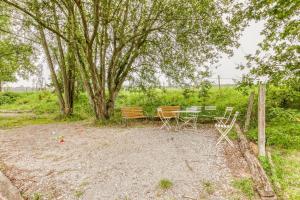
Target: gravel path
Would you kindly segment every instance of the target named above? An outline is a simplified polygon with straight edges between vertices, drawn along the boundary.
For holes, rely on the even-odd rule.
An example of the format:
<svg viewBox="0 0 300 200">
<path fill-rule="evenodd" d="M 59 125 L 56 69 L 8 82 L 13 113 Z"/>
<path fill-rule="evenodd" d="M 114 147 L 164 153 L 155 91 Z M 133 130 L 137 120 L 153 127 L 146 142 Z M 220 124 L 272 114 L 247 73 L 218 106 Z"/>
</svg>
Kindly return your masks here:
<svg viewBox="0 0 300 200">
<path fill-rule="evenodd" d="M 171 132 L 160 130 L 154 127 L 132 128 L 102 128 L 86 127 L 80 124 L 73 123 L 71 124 L 58 124 L 31 126 L 8 130 L 0 130 L 0 157 L 4 166 L 4 171 L 14 184 L 28 196 L 40 194 L 46 199 L 58 199 L 71 200 L 75 199 L 96 200 L 111 200 L 120 199 L 135 200 L 196 199 L 229 199 L 235 192 L 230 183 L 237 176 L 243 176 L 242 172 L 233 174 L 223 149 L 225 144 L 216 148 L 217 133 L 212 129 L 207 129 L 203 134 L 189 131 Z M 174 184 L 169 190 L 163 190 L 157 185 L 161 179 L 169 179 Z M 241 165 L 245 164 L 241 157 L 234 160 Z M 60 136 L 64 136 L 64 144 L 58 142 Z"/>
</svg>

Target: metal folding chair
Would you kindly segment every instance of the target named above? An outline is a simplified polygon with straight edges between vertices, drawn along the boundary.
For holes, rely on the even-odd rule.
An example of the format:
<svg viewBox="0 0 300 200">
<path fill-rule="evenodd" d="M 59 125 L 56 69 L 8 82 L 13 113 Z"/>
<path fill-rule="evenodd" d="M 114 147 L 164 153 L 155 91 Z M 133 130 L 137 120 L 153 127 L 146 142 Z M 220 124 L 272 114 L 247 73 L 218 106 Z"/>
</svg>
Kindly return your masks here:
<svg viewBox="0 0 300 200">
<path fill-rule="evenodd" d="M 218 124 L 222 124 L 224 125 L 228 124 L 229 121 L 233 110 L 233 107 L 226 107 L 224 115 L 221 117 L 217 117 L 213 118 L 217 121 Z"/>
<path fill-rule="evenodd" d="M 173 117 L 172 116 L 166 117 L 168 116 L 164 116 L 164 114 L 162 108 L 157 108 L 157 112 L 158 116 L 163 123 L 161 127 L 160 128 L 160 129 L 167 128 L 165 129 L 170 130 L 171 128 L 170 121 Z"/>
<path fill-rule="evenodd" d="M 217 108 L 216 107 L 216 106 L 211 105 L 209 106 L 204 106 L 204 114 L 201 116 L 209 118 L 213 118 Z"/>
<path fill-rule="evenodd" d="M 186 108 L 187 111 L 191 111 L 191 113 L 188 113 L 186 116 L 182 117 L 184 120 L 183 126 L 182 124 L 181 127 L 186 126 L 192 126 L 190 127 L 196 130 L 197 129 L 197 125 L 198 113 L 197 111 L 201 112 L 201 108 L 203 107 L 200 106 L 193 106 Z"/>
<path fill-rule="evenodd" d="M 227 135 L 228 135 L 228 134 L 231 130 L 233 126 L 234 125 L 238 115 L 239 115 L 239 112 L 235 112 L 235 113 L 232 119 L 230 124 L 228 125 L 224 124 L 220 124 L 216 123 L 215 126 L 217 130 L 218 130 L 221 135 L 218 140 L 216 145 L 218 145 L 224 138 L 232 147 L 234 146 L 233 142 L 229 139 Z"/>
</svg>

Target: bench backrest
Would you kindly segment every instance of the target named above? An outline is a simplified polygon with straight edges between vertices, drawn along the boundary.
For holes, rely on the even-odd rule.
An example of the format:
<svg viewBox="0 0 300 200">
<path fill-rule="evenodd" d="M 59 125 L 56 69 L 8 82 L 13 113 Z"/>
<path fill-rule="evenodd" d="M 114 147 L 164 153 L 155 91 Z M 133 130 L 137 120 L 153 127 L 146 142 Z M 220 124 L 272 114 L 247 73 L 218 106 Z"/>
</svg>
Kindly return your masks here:
<svg viewBox="0 0 300 200">
<path fill-rule="evenodd" d="M 144 118 L 145 116 L 143 112 L 143 108 L 142 107 L 138 107 L 136 106 L 134 107 L 125 107 L 121 108 L 122 117 L 125 118 Z"/>
<path fill-rule="evenodd" d="M 178 116 L 178 113 L 172 112 L 174 111 L 178 111 L 180 110 L 180 106 L 160 106 L 159 109 L 161 112 L 160 114 L 158 111 L 158 116 L 160 117 L 164 116 L 162 117 L 174 117 L 174 118 Z"/>
</svg>

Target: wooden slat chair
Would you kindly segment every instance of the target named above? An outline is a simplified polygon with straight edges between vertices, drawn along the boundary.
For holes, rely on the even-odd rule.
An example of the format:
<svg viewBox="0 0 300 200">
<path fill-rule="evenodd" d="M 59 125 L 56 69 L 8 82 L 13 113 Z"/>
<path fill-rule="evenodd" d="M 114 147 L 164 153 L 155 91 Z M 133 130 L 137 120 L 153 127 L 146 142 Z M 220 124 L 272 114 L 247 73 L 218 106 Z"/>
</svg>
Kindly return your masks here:
<svg viewBox="0 0 300 200">
<path fill-rule="evenodd" d="M 170 120 L 178 117 L 179 113 L 175 113 L 174 111 L 178 111 L 180 110 L 180 106 L 159 106 L 161 107 L 157 108 L 157 115 L 161 120 L 163 122 L 163 126 L 162 124 L 161 129 L 166 128 L 167 128 L 168 131 L 171 127 L 169 123 Z"/>
<path fill-rule="evenodd" d="M 127 124 L 127 120 L 130 119 L 145 119 L 148 117 L 144 115 L 144 112 L 142 107 L 134 106 L 136 107 L 125 107 L 121 108 L 122 118 L 126 120 L 126 124 Z"/>
</svg>

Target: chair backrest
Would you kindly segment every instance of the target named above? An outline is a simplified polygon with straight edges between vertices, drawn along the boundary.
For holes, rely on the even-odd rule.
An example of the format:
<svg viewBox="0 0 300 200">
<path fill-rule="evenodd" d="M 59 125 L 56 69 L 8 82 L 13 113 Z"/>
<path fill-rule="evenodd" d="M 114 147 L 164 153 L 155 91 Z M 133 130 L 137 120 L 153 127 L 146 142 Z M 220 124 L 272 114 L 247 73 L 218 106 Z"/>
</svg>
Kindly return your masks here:
<svg viewBox="0 0 300 200">
<path fill-rule="evenodd" d="M 215 111 L 216 110 L 216 106 L 205 106 L 204 109 L 206 111 Z"/>
<path fill-rule="evenodd" d="M 173 111 L 178 111 L 180 110 L 180 106 L 160 106 L 157 110 L 158 113 L 157 113 L 159 117 L 164 117 L 162 118 L 169 117 L 174 117 L 174 118 L 178 116 L 178 113 L 177 113 Z"/>
<path fill-rule="evenodd" d="M 193 106 L 189 107 L 185 110 L 192 111 L 201 111 L 202 109 L 202 107 L 200 106 Z"/>
<path fill-rule="evenodd" d="M 141 107 L 136 106 L 134 107 L 125 107 L 121 108 L 122 117 L 125 118 L 140 118 L 145 117 L 143 112 L 143 108 Z"/>
<path fill-rule="evenodd" d="M 225 112 L 223 117 L 224 117 L 225 120 L 226 118 L 225 123 L 226 125 L 230 119 L 233 109 L 233 107 L 226 107 Z"/>
<path fill-rule="evenodd" d="M 231 121 L 230 125 L 228 129 L 230 130 L 233 126 L 234 125 L 239 114 L 239 113 L 240 112 L 236 111 Z"/>
</svg>

